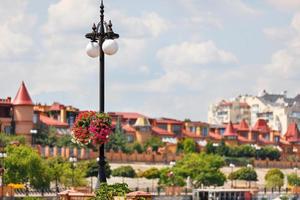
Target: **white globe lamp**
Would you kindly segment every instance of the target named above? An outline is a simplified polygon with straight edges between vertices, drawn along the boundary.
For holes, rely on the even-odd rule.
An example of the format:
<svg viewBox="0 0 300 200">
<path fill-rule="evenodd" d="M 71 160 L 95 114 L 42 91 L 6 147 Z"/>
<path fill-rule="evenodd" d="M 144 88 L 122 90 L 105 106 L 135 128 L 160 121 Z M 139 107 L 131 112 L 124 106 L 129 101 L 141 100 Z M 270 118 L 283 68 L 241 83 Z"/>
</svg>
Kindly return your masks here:
<svg viewBox="0 0 300 200">
<path fill-rule="evenodd" d="M 105 40 L 102 46 L 103 52 L 107 55 L 114 55 L 118 50 L 119 49 L 118 44 L 115 40 L 111 39 L 106 39 L 108 40 Z"/>
<path fill-rule="evenodd" d="M 86 49 L 86 51 L 87 55 L 93 58 L 98 57 L 99 55 L 99 44 L 97 42 L 93 42 L 91 41 L 87 44 Z"/>
</svg>

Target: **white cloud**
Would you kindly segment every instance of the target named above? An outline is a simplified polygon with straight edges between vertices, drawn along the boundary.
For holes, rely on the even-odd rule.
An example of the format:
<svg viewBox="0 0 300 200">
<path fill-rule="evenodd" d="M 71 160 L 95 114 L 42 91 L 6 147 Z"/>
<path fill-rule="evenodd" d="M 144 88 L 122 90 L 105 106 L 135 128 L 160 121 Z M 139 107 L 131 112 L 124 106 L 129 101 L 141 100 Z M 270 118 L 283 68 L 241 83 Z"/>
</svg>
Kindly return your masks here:
<svg viewBox="0 0 300 200">
<path fill-rule="evenodd" d="M 47 23 L 43 26 L 43 30 L 47 33 L 50 34 L 60 33 L 64 31 L 72 30 L 76 30 L 87 27 L 92 24 L 94 19 L 97 14 L 97 9 L 99 8 L 94 6 L 94 1 L 90 0 L 61 0 L 56 3 L 49 6 L 48 11 L 48 19 Z"/>
<path fill-rule="evenodd" d="M 118 29 L 125 30 L 126 30 L 126 37 L 138 38 L 153 37 L 157 37 L 168 30 L 170 26 L 170 23 L 165 19 L 161 17 L 158 13 L 154 12 L 145 12 L 140 16 L 138 17 L 128 16 L 120 11 L 116 10 L 113 10 L 110 14 L 110 16 L 114 19 L 116 19 L 116 23 L 118 24 Z"/>
<path fill-rule="evenodd" d="M 265 0 L 269 3 L 277 8 L 281 10 L 296 10 L 300 8 L 300 1 L 298 0 Z"/>
<path fill-rule="evenodd" d="M 252 7 L 245 3 L 241 0 L 225 0 L 225 2 L 228 6 L 233 7 L 231 8 L 237 12 L 244 14 L 252 15 L 256 16 L 261 14 L 261 12 L 256 9 L 252 8 Z"/>
<path fill-rule="evenodd" d="M 27 1 L 18 1 L 16 2 L 5 0 L 1 3 L 0 14 L 1 12 L 0 21 L 0 38 L 2 38 L 0 41 L 0 58 L 5 59 L 18 56 L 28 52 L 33 45 L 33 41 L 30 34 L 36 22 L 36 18 L 33 16 L 25 13 L 25 10 Z M 11 8 L 12 12 L 9 12 Z"/>
<path fill-rule="evenodd" d="M 278 50 L 273 53 L 271 57 L 271 62 L 264 67 L 265 72 L 263 74 L 265 75 L 264 78 L 259 79 L 258 81 L 260 85 L 265 85 L 266 88 L 279 88 L 282 90 L 286 90 L 288 87 L 290 91 L 294 92 L 298 92 L 297 81 L 300 74 L 300 67 L 299 69 L 300 63 L 300 13 L 296 13 L 291 21 L 290 26 L 285 29 L 289 33 L 285 39 L 284 48 Z"/>
<path fill-rule="evenodd" d="M 217 48 L 213 41 L 209 40 L 204 42 L 184 42 L 180 44 L 176 44 L 165 47 L 161 49 L 157 52 L 157 58 L 161 61 L 162 65 L 168 68 L 175 67 L 173 66 L 187 67 L 191 65 L 201 65 L 209 63 L 234 63 L 238 61 L 235 55 L 230 52 Z"/>
</svg>

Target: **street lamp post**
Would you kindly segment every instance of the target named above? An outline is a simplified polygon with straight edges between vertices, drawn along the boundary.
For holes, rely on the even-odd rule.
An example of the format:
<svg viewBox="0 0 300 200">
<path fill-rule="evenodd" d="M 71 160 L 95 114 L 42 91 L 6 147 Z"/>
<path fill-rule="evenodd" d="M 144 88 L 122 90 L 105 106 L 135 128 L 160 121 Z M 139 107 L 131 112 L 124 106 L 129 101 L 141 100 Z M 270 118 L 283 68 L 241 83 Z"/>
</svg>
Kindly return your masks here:
<svg viewBox="0 0 300 200">
<path fill-rule="evenodd" d="M 1 182 L 2 182 L 1 185 L 1 199 L 3 200 L 4 194 L 4 175 L 5 169 L 4 164 L 4 160 L 7 156 L 6 152 L 4 151 L 2 152 L 0 152 L 1 166 L 2 164 L 1 175 L 2 175 L 1 179 L 2 177 Z"/>
<path fill-rule="evenodd" d="M 235 168 L 235 165 L 231 163 L 229 165 L 230 168 L 231 168 L 231 174 L 233 173 L 233 170 Z M 231 188 L 233 188 L 233 179 L 231 178 Z M 232 176 L 232 175 L 231 175 Z"/>
<path fill-rule="evenodd" d="M 86 48 L 88 56 L 94 58 L 99 56 L 99 86 L 100 84 L 99 91 L 99 112 L 104 114 L 105 106 L 104 102 L 105 98 L 105 91 L 104 93 L 105 85 L 105 71 L 104 64 L 105 54 L 112 55 L 116 53 L 118 49 L 118 45 L 114 39 L 119 38 L 119 35 L 113 32 L 112 28 L 112 24 L 110 20 L 107 24 L 104 20 L 104 9 L 103 0 L 101 0 L 100 11 L 100 21 L 97 25 L 93 23 L 92 32 L 85 35 L 86 38 L 91 39 Z M 104 148 L 104 144 L 101 144 L 99 147 L 98 175 L 97 188 L 99 187 L 101 182 L 106 182 L 105 165 L 106 164 L 105 157 Z"/>
<path fill-rule="evenodd" d="M 72 175 L 72 185 L 74 188 L 74 173 L 75 167 L 77 160 L 77 158 L 72 156 L 69 158 L 70 163 L 71 161 Z"/>
<path fill-rule="evenodd" d="M 247 164 L 247 168 L 253 169 L 251 168 L 253 168 L 253 165 L 251 164 Z M 251 180 L 249 180 L 249 188 L 251 188 Z"/>
</svg>

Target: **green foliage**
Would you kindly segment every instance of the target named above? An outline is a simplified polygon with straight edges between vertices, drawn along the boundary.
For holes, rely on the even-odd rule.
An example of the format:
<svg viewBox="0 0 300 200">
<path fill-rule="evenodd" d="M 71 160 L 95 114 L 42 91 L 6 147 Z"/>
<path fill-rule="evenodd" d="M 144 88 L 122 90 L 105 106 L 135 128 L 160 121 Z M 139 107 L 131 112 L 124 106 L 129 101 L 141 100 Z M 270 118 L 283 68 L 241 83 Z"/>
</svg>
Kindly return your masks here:
<svg viewBox="0 0 300 200">
<path fill-rule="evenodd" d="M 279 188 L 283 186 L 284 184 L 284 175 L 282 171 L 276 168 L 275 168 L 268 170 L 267 174 L 265 176 L 266 186 L 269 188 L 274 188 L 278 187 Z"/>
<path fill-rule="evenodd" d="M 126 147 L 127 139 L 122 128 L 121 122 L 119 118 L 118 119 L 116 125 L 115 131 L 109 136 L 109 140 L 105 145 L 105 147 L 107 151 L 112 150 L 116 152 L 120 151 L 121 150 L 123 152 L 127 152 L 128 150 Z"/>
<path fill-rule="evenodd" d="M 96 160 L 88 160 L 90 161 L 86 161 L 85 164 L 87 166 L 86 169 L 87 169 L 86 173 L 86 177 L 90 177 L 92 176 L 97 177 L 98 173 L 98 170 L 99 166 Z M 106 162 L 105 169 L 105 173 L 107 178 L 110 178 L 111 176 L 112 171 L 108 162 Z"/>
<path fill-rule="evenodd" d="M 41 125 L 40 130 L 34 137 L 35 137 L 35 142 L 36 144 L 45 145 L 54 146 L 56 143 L 57 142 L 56 133 L 57 132 L 55 127 L 49 126 Z"/>
<path fill-rule="evenodd" d="M 25 144 L 25 137 L 21 136 L 13 135 L 7 135 L 3 133 L 1 133 L 0 136 L 0 144 L 4 146 L 7 146 L 12 142 L 16 141 L 23 145 Z"/>
<path fill-rule="evenodd" d="M 157 151 L 159 147 L 165 146 L 164 145 L 164 144 L 159 137 L 151 137 L 145 142 L 144 149 L 147 149 L 147 147 L 151 147 L 152 149 L 152 151 Z"/>
<path fill-rule="evenodd" d="M 68 187 L 73 186 L 77 187 L 78 186 L 85 186 L 87 185 L 87 181 L 85 178 L 86 174 L 85 174 L 87 166 L 83 163 L 85 162 L 78 162 L 74 168 L 72 167 L 72 163 L 68 162 L 65 162 L 63 166 L 63 172 L 62 170 L 63 175 L 61 178 L 61 182 L 64 186 Z M 72 179 L 74 175 L 74 183 L 72 186 Z M 74 174 L 73 172 L 74 169 Z"/>
<path fill-rule="evenodd" d="M 135 151 L 139 153 L 143 153 L 144 151 L 144 149 L 140 143 L 136 142 L 135 141 L 132 145 L 132 147 L 131 147 L 133 151 Z"/>
<path fill-rule="evenodd" d="M 225 162 L 227 166 L 232 163 L 233 164 L 236 166 L 247 166 L 248 164 L 252 164 L 254 160 L 254 158 L 240 157 L 224 157 Z"/>
<path fill-rule="evenodd" d="M 194 140 L 190 138 L 187 138 L 183 140 L 183 151 L 185 154 L 190 153 L 195 153 L 196 151 L 196 144 Z"/>
<path fill-rule="evenodd" d="M 184 178 L 170 168 L 164 168 L 160 170 L 160 175 L 158 184 L 162 186 L 185 186 L 186 182 L 185 182 Z"/>
<path fill-rule="evenodd" d="M 257 151 L 256 153 L 258 158 L 262 159 L 263 160 L 267 158 L 270 160 L 279 160 L 280 156 L 280 151 L 277 149 L 271 146 L 266 146 L 268 147 L 264 147 L 258 150 Z"/>
<path fill-rule="evenodd" d="M 20 145 L 22 146 L 7 146 L 7 152 L 8 156 L 5 160 L 6 171 L 5 176 L 5 183 L 24 183 L 29 181 L 32 186 L 37 189 L 44 189 L 49 188 L 51 177 L 49 168 L 46 164 L 41 158 L 36 151 L 29 147 Z"/>
<path fill-rule="evenodd" d="M 251 145 L 242 145 L 240 146 L 236 146 L 230 147 L 228 154 L 233 157 L 255 157 L 256 153 L 256 152 L 255 148 L 250 146 Z"/>
<path fill-rule="evenodd" d="M 197 187 L 200 187 L 202 184 L 206 186 L 214 185 L 218 185 L 219 186 L 223 185 L 226 179 L 225 175 L 220 171 L 220 169 L 225 163 L 222 157 L 216 155 L 210 154 L 206 154 L 202 153 L 200 154 L 189 154 L 185 155 L 183 159 L 176 162 L 176 164 L 173 169 L 173 172 L 178 175 L 182 177 L 187 178 L 188 176 L 193 180 L 193 184 Z"/>
<path fill-rule="evenodd" d="M 292 186 L 300 186 L 300 179 L 296 173 L 292 173 L 288 175 L 287 176 L 288 184 Z"/>
<path fill-rule="evenodd" d="M 101 183 L 99 189 L 95 192 L 96 196 L 91 200 L 113 200 L 115 196 L 124 196 L 128 193 L 130 192 L 130 191 L 127 184 L 122 184 L 118 183 L 111 185 L 109 185 L 105 183 Z"/>
<path fill-rule="evenodd" d="M 177 142 L 176 149 L 176 153 L 182 153 L 184 149 L 183 142 L 182 140 L 181 140 Z"/>
<path fill-rule="evenodd" d="M 261 149 L 257 150 L 253 147 L 249 145 L 232 146 L 227 146 L 224 141 L 221 141 L 218 146 L 214 146 L 213 143 L 209 142 L 207 144 L 205 150 L 208 154 L 217 154 L 222 156 L 231 157 L 236 157 L 240 158 L 242 157 L 249 158 L 253 158 L 255 157 L 264 160 L 268 158 L 270 160 L 277 160 L 280 158 L 280 154 L 279 150 L 271 146 L 262 147 Z"/>
<path fill-rule="evenodd" d="M 148 179 L 155 179 L 160 177 L 160 170 L 156 169 L 158 168 L 153 167 L 145 171 L 140 174 L 140 177 L 144 177 Z"/>
<path fill-rule="evenodd" d="M 243 167 L 239 169 L 238 170 L 233 172 L 229 174 L 228 179 L 233 180 L 238 180 L 253 181 L 257 181 L 257 175 L 256 171 L 252 168 L 248 167 Z"/>
<path fill-rule="evenodd" d="M 72 141 L 72 136 L 70 135 L 63 135 L 58 138 L 60 139 L 57 139 L 57 141 L 56 145 L 59 147 L 65 147 L 63 146 L 67 147 L 76 146 Z"/>
<path fill-rule="evenodd" d="M 209 141 L 205 147 L 205 152 L 208 154 L 215 154 L 216 152 L 216 147 L 214 147 L 212 142 Z"/>
<path fill-rule="evenodd" d="M 282 179 L 284 179 L 284 174 L 280 169 L 276 168 L 273 168 L 269 170 L 268 171 L 265 176 L 265 180 L 269 180 L 267 179 L 270 178 L 272 176 L 277 175 Z"/>
<path fill-rule="evenodd" d="M 115 176 L 122 177 L 127 177 L 132 178 L 136 176 L 136 173 L 134 169 L 130 166 L 121 166 L 117 168 L 112 170 L 112 176 L 117 177 Z"/>
<path fill-rule="evenodd" d="M 47 161 L 48 166 L 50 167 L 50 171 L 51 181 L 58 181 L 56 182 L 60 183 L 62 182 L 62 178 L 64 175 L 64 173 L 62 173 L 64 169 L 65 162 L 62 157 L 52 157 L 54 158 L 49 158 Z"/>
<path fill-rule="evenodd" d="M 34 197 L 26 196 L 21 199 L 26 200 L 42 200 L 43 198 L 38 197 Z"/>
</svg>

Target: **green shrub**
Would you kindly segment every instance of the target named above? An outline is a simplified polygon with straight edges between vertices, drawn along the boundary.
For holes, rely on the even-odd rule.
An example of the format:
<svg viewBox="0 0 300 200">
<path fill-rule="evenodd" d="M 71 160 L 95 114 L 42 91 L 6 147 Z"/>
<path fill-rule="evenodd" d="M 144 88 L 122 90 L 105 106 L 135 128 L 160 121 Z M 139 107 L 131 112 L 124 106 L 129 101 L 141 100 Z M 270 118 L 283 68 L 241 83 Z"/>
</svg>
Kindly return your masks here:
<svg viewBox="0 0 300 200">
<path fill-rule="evenodd" d="M 127 184 L 123 183 L 118 183 L 111 185 L 106 184 L 108 183 L 101 183 L 99 189 L 95 192 L 96 196 L 91 200 L 113 200 L 115 196 L 125 196 L 127 193 L 132 192 L 129 189 Z"/>
<path fill-rule="evenodd" d="M 248 164 L 252 164 L 254 160 L 254 158 L 240 157 L 225 157 L 224 160 L 227 166 L 232 163 L 233 164 L 236 166 L 247 166 Z"/>
<path fill-rule="evenodd" d="M 117 168 L 113 170 L 112 171 L 112 176 L 117 177 L 127 177 L 132 178 L 136 176 L 136 173 L 134 169 L 130 166 L 122 166 Z"/>
</svg>

